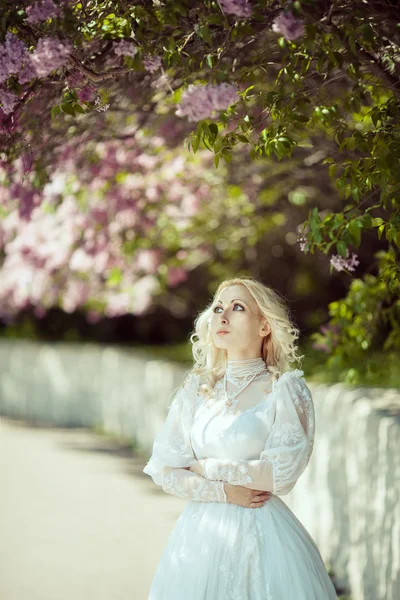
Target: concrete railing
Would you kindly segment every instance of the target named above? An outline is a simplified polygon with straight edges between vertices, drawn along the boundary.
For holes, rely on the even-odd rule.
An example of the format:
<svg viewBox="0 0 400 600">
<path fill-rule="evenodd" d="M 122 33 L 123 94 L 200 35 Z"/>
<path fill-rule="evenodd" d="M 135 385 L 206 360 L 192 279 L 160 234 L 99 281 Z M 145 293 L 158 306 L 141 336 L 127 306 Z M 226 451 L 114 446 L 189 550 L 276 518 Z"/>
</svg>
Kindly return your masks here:
<svg viewBox="0 0 400 600">
<path fill-rule="evenodd" d="M 397 600 L 400 596 L 400 397 L 399 390 L 347 387 L 342 384 L 329 385 L 308 383 L 314 398 L 316 416 L 316 439 L 310 463 L 293 490 L 282 498 L 305 526 L 315 540 L 327 565 L 349 586 L 352 600 Z M 182 367 L 125 348 L 87 344 L 47 344 L 17 341 L 1 341 L 0 346 L 0 407 L 2 416 L 61 426 L 77 426 L 94 427 L 132 441 L 144 452 L 150 452 L 154 436 L 163 424 L 168 406 L 184 375 Z"/>
</svg>

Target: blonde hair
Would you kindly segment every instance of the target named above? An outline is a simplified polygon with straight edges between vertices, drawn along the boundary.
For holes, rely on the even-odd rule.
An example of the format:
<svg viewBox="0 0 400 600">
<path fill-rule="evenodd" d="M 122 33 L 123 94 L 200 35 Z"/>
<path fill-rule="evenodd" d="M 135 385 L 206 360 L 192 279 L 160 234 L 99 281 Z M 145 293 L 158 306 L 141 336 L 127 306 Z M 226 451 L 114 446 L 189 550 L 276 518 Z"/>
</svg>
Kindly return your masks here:
<svg viewBox="0 0 400 600">
<path fill-rule="evenodd" d="M 300 335 L 300 331 L 295 326 L 290 317 L 290 311 L 284 298 L 275 291 L 255 279 L 246 277 L 237 277 L 220 282 L 213 299 L 203 311 L 195 318 L 194 329 L 190 336 L 194 365 L 187 374 L 187 378 L 192 374 L 197 374 L 204 378 L 206 382 L 201 385 L 202 390 L 208 395 L 212 392 L 215 384 L 225 372 L 227 364 L 227 355 L 225 349 L 220 349 L 213 343 L 209 327 L 209 322 L 213 313 L 212 308 L 217 297 L 224 288 L 234 285 L 242 285 L 246 287 L 257 303 L 262 316 L 268 319 L 271 329 L 270 333 L 263 338 L 261 351 L 262 357 L 270 371 L 273 379 L 278 379 L 282 373 L 289 369 L 292 362 L 301 360 L 305 355 L 297 355 L 296 341 Z"/>
</svg>

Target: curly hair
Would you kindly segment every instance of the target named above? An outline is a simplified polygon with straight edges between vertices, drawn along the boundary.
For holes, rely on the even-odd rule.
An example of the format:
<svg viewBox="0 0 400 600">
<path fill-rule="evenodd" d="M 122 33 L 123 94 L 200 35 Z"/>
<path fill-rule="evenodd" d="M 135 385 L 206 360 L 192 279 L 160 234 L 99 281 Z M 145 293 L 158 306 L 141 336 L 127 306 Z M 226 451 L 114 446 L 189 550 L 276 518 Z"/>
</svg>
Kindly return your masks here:
<svg viewBox="0 0 400 600">
<path fill-rule="evenodd" d="M 225 350 L 219 348 L 213 343 L 209 327 L 209 322 L 212 315 L 212 307 L 217 297 L 224 288 L 234 285 L 241 285 L 246 287 L 257 303 L 262 316 L 267 318 L 271 328 L 270 333 L 262 339 L 262 357 L 270 371 L 273 379 L 278 379 L 282 373 L 289 369 L 292 362 L 300 361 L 305 355 L 298 355 L 296 341 L 300 335 L 300 331 L 295 326 L 290 317 L 290 312 L 285 299 L 272 289 L 253 278 L 245 277 L 236 277 L 222 281 L 219 285 L 212 300 L 196 318 L 194 324 L 194 329 L 190 335 L 194 364 L 188 373 L 186 380 L 193 374 L 199 375 L 206 381 L 201 386 L 202 391 L 207 395 L 211 394 L 215 384 L 224 374 L 227 366 L 227 354 Z"/>
</svg>

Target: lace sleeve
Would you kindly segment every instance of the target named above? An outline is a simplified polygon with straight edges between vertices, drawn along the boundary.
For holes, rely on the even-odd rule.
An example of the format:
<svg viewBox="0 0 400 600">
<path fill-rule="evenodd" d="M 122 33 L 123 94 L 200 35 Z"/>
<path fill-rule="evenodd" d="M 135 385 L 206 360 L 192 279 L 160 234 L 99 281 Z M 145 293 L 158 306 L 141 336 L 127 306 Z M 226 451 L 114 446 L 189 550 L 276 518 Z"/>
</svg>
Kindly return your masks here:
<svg viewBox="0 0 400 600">
<path fill-rule="evenodd" d="M 240 485 L 253 489 L 269 491 L 278 495 L 284 495 L 291 491 L 297 480 L 306 468 L 312 452 L 314 442 L 315 420 L 313 401 L 311 393 L 303 377 L 303 371 L 297 369 L 284 373 L 275 384 L 273 393 L 277 395 L 275 420 L 265 446 L 258 459 L 250 460 L 236 460 L 208 458 L 199 460 L 200 468 L 206 478 L 212 480 L 222 480 L 234 485 Z"/>
<path fill-rule="evenodd" d="M 199 381 L 199 376 L 191 374 L 184 386 L 179 388 L 170 406 L 165 423 L 154 440 L 152 454 L 143 471 L 152 477 L 153 481 L 167 493 L 192 500 L 211 502 L 226 502 L 226 495 L 224 489 L 224 481 L 209 480 L 186 469 L 196 462 L 190 440 L 190 433 L 196 407 Z"/>
</svg>

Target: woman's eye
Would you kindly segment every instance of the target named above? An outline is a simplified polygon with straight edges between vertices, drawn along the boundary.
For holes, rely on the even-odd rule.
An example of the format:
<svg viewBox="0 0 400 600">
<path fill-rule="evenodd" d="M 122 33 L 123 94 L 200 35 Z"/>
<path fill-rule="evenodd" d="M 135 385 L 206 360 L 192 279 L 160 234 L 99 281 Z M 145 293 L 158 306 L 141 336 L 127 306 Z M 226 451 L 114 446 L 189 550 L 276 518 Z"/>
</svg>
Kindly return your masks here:
<svg viewBox="0 0 400 600">
<path fill-rule="evenodd" d="M 243 310 L 245 309 L 240 305 L 236 303 L 234 305 L 234 309 L 237 306 L 241 308 Z M 219 306 L 216 307 L 213 310 L 213 312 L 216 313 L 218 308 L 223 308 Z"/>
</svg>

